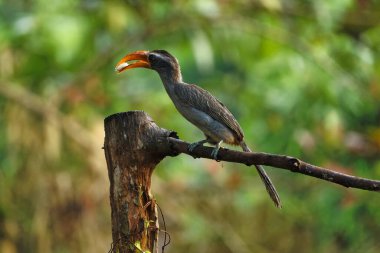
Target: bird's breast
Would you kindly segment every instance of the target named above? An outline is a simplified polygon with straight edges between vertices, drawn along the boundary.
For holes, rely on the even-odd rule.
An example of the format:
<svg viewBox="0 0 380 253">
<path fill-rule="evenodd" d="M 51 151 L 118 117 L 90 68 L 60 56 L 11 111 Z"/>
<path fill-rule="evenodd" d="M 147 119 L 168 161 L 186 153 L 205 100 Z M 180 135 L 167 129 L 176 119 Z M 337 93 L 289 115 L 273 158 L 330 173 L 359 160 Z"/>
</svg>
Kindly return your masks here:
<svg viewBox="0 0 380 253">
<path fill-rule="evenodd" d="M 213 140 L 213 141 L 218 142 L 222 140 L 226 143 L 231 144 L 236 144 L 237 140 L 234 134 L 228 127 L 221 123 L 217 121 L 207 114 L 195 108 L 186 105 L 180 104 L 175 104 L 178 111 L 189 121 L 197 127 L 207 136 Z"/>
</svg>

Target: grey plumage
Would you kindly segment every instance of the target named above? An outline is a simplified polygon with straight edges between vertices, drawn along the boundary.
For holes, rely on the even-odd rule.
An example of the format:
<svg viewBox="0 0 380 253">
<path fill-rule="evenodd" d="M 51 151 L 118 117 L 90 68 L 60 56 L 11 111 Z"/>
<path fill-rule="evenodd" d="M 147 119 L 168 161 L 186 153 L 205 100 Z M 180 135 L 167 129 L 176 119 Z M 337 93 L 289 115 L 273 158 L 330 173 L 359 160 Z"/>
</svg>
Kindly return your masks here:
<svg viewBox="0 0 380 253">
<path fill-rule="evenodd" d="M 262 165 L 255 165 L 256 168 L 260 177 L 264 184 L 266 188 L 266 189 L 274 203 L 275 203 L 276 207 L 281 208 L 281 203 L 280 198 L 274 186 L 269 177 L 266 173 Z M 240 144 L 240 145 L 245 152 L 252 152 L 243 140 Z"/>
<path fill-rule="evenodd" d="M 220 101 L 207 91 L 193 84 L 187 84 L 183 82 L 179 64 L 176 58 L 164 50 L 154 50 L 152 51 L 139 51 L 128 55 L 121 60 L 116 67 L 117 71 L 121 72 L 125 69 L 134 67 L 133 64 L 129 65 L 123 63 L 129 60 L 143 59 L 139 63 L 135 63 L 137 67 L 145 67 L 153 69 L 157 71 L 169 96 L 177 109 L 185 118 L 200 129 L 205 135 L 207 139 L 191 144 L 190 149 L 207 142 L 216 145 L 212 155 L 216 158 L 221 143 L 224 142 L 228 144 L 237 145 L 241 146 L 244 152 L 252 152 L 244 141 L 244 134 L 239 124 L 229 110 Z M 281 207 L 280 199 L 275 188 L 263 167 L 259 165 L 255 166 L 271 198 L 277 207 Z"/>
<path fill-rule="evenodd" d="M 206 115 L 210 116 L 215 122 L 210 123 L 220 123 L 224 126 L 230 131 L 234 138 L 231 140 L 228 138 L 223 139 L 223 141 L 229 144 L 233 144 L 238 145 L 243 139 L 243 132 L 240 126 L 232 114 L 227 108 L 227 107 L 207 91 L 193 84 L 185 84 L 181 83 L 174 86 L 174 93 L 178 100 L 181 105 L 193 108 L 202 112 Z M 213 126 L 204 125 L 206 126 L 197 126 L 202 129 L 206 129 Z M 179 111 L 182 109 L 177 107 Z M 221 140 L 219 140 L 213 140 L 217 142 Z"/>
</svg>

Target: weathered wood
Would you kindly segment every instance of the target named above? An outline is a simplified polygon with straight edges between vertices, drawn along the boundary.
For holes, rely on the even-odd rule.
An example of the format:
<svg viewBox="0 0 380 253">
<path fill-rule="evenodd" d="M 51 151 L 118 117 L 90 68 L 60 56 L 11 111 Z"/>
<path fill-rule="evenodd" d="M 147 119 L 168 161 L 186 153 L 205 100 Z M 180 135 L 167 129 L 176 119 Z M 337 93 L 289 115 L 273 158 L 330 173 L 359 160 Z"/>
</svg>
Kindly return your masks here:
<svg viewBox="0 0 380 253">
<path fill-rule="evenodd" d="M 112 231 L 113 245 L 112 252 L 129 253 L 142 251 L 143 252 L 148 251 L 152 252 L 157 248 L 158 232 L 158 225 L 157 210 L 155 202 L 150 192 L 151 182 L 151 175 L 156 165 L 166 156 L 172 152 L 156 145 L 162 144 L 160 140 L 164 141 L 174 133 L 158 127 L 148 115 L 141 111 L 133 111 L 131 112 L 122 113 L 111 115 L 105 119 L 105 140 L 104 147 L 107 164 L 110 183 L 110 198 L 112 222 Z"/>
</svg>

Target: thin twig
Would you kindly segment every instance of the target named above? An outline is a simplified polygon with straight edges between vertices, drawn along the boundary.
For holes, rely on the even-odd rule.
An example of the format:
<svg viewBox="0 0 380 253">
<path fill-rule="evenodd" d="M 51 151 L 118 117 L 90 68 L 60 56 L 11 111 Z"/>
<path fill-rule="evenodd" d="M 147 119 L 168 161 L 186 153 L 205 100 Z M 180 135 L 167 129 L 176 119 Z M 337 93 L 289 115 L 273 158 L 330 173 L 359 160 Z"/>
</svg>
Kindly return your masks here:
<svg viewBox="0 0 380 253">
<path fill-rule="evenodd" d="M 321 167 L 306 163 L 296 158 L 288 156 L 256 152 L 242 152 L 221 148 L 218 154 L 218 160 L 246 164 L 247 166 L 256 165 L 265 165 L 277 168 L 284 169 L 321 179 L 327 181 L 347 187 L 380 192 L 380 181 L 358 177 L 334 171 Z M 170 137 L 167 138 L 171 146 L 173 153 L 184 153 L 192 156 L 195 158 L 204 158 L 213 159 L 211 153 L 214 148 L 213 147 L 199 146 L 195 148 L 191 153 L 188 149 L 190 144 L 181 140 Z"/>
<path fill-rule="evenodd" d="M 171 237 L 169 233 L 167 232 L 165 218 L 162 211 L 161 207 L 159 206 L 157 202 L 156 203 L 156 204 L 158 208 L 162 218 L 164 229 L 159 231 L 164 232 L 164 242 L 162 248 L 162 253 L 164 253 L 165 248 L 169 245 L 171 241 Z"/>
</svg>

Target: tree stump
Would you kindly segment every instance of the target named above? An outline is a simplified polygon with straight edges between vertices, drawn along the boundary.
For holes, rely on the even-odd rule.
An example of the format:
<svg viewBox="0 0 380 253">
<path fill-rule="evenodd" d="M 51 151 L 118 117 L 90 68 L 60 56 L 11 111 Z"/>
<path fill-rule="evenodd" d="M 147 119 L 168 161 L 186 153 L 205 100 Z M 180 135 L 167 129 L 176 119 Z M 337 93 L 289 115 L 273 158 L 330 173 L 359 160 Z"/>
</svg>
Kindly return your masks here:
<svg viewBox="0 0 380 253">
<path fill-rule="evenodd" d="M 156 204 L 150 192 L 151 182 L 151 176 L 155 166 L 171 151 L 161 147 L 160 143 L 164 142 L 168 137 L 176 133 L 158 127 L 150 117 L 145 113 L 141 111 L 133 111 L 131 112 L 122 113 L 111 115 L 105 119 L 105 139 L 104 148 L 107 164 L 110 183 L 110 198 L 112 222 L 112 235 L 113 241 L 112 252 L 153 252 L 156 247 L 157 250 L 158 232 L 158 218 Z"/>
</svg>

